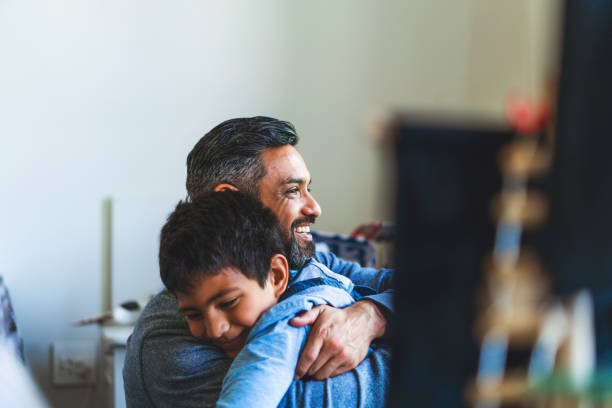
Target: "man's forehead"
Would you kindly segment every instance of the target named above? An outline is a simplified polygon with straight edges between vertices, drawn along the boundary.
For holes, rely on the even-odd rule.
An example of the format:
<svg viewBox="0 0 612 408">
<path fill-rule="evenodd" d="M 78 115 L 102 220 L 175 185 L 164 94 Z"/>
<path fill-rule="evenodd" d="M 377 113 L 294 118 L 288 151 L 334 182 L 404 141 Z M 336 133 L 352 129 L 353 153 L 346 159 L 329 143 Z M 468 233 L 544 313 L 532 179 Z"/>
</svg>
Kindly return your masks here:
<svg viewBox="0 0 612 408">
<path fill-rule="evenodd" d="M 261 157 L 266 170 L 266 175 L 264 179 L 275 184 L 280 185 L 298 183 L 296 184 L 310 183 L 310 174 L 304 161 L 298 151 L 292 145 L 287 145 L 282 147 L 270 148 L 261 153 Z"/>
<path fill-rule="evenodd" d="M 310 184 L 311 181 L 310 178 L 302 177 L 293 177 L 291 176 L 281 181 L 281 184 Z"/>
</svg>

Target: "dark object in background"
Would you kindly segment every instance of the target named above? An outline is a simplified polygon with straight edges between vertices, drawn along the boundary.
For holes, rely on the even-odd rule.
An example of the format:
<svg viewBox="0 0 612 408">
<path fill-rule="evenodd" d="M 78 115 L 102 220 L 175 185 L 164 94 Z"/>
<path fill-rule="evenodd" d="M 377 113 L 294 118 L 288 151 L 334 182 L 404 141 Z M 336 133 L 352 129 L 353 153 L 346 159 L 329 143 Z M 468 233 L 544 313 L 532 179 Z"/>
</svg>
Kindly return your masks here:
<svg viewBox="0 0 612 408">
<path fill-rule="evenodd" d="M 553 292 L 562 295 L 573 293 L 582 288 L 588 288 L 593 294 L 595 306 L 597 356 L 599 368 L 612 368 L 612 322 L 609 317 L 612 313 L 612 3 L 608 0 L 570 1 L 566 3 L 560 79 L 555 123 L 556 133 L 555 148 L 549 193 L 550 212 L 548 221 L 542 228 L 542 234 L 535 237 L 534 243 L 540 252 L 554 284 Z"/>
<path fill-rule="evenodd" d="M 499 127 L 480 127 L 475 125 L 425 124 L 401 119 L 393 132 L 397 142 L 398 187 L 397 192 L 397 230 L 395 300 L 395 319 L 393 323 L 393 347 L 392 386 L 389 406 L 395 407 L 465 407 L 465 383 L 474 377 L 478 360 L 478 348 L 473 333 L 475 291 L 482 275 L 482 262 L 493 247 L 495 228 L 488 211 L 491 200 L 501 187 L 501 177 L 497 162 L 498 153 L 501 147 L 511 139 L 512 131 Z"/>
<path fill-rule="evenodd" d="M 484 225 L 482 219 L 470 220 L 492 195 L 489 180 L 478 189 L 470 180 L 479 163 L 485 173 L 492 163 L 479 162 L 477 150 L 469 151 L 469 142 L 452 154 L 453 146 L 459 145 L 460 133 L 445 143 L 440 130 L 424 129 L 422 139 L 430 132 L 429 148 L 421 147 L 421 158 L 416 154 L 419 150 L 414 146 L 418 129 L 405 124 L 397 129 L 399 162 L 396 309 L 392 387 L 390 406 L 465 407 L 464 392 L 465 382 L 474 375 L 477 361 L 477 348 L 471 337 L 473 289 L 481 269 L 477 267 L 479 250 L 492 244 L 492 224 Z M 526 238 L 538 250 L 553 282 L 553 292 L 561 295 L 573 293 L 580 288 L 590 288 L 594 299 L 598 369 L 612 369 L 612 217 L 612 23 L 612 3 L 608 0 L 566 2 L 560 81 L 555 121 L 556 135 L 553 165 L 547 189 L 550 207 L 549 219 L 540 232 Z M 434 168 L 435 163 L 446 159 L 453 159 Z M 451 222 L 452 216 L 459 216 L 459 221 Z M 462 168 L 460 156 L 468 167 Z"/>
</svg>

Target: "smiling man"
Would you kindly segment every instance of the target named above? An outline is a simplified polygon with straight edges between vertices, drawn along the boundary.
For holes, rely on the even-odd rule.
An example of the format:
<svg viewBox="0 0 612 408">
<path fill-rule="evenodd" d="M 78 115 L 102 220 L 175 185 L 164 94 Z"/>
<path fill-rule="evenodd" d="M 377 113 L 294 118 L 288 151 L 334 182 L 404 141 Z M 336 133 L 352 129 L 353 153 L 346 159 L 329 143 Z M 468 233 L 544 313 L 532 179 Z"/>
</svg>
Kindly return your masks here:
<svg viewBox="0 0 612 408">
<path fill-rule="evenodd" d="M 340 406 L 377 406 L 383 403 L 388 384 L 390 352 L 382 346 L 368 354 L 371 342 L 384 335 L 386 328 L 385 314 L 391 312 L 391 271 L 363 268 L 355 263 L 346 262 L 330 254 L 315 253 L 310 228 L 322 210 L 310 192 L 310 174 L 296 147 L 298 137 L 291 123 L 265 117 L 230 119 L 215 127 L 198 142 L 187 157 L 187 188 L 190 198 L 207 191 L 238 190 L 258 199 L 278 217 L 282 229 L 290 268 L 297 271 L 313 258 L 338 274 L 346 276 L 358 285 L 375 280 L 381 283 L 375 294 L 342 309 L 321 305 L 290 321 L 294 326 L 312 326 L 296 368 L 296 378 L 308 377 L 301 381 L 294 381 L 283 400 L 289 406 L 324 406 L 333 403 Z M 148 303 L 128 343 L 124 375 L 127 402 L 129 407 L 191 407 L 214 406 L 221 390 L 221 383 L 232 361 L 219 348 L 191 337 L 185 319 L 178 313 L 177 299 L 167 291 L 162 291 Z M 376 392 L 364 387 L 364 383 L 377 384 Z"/>
<path fill-rule="evenodd" d="M 291 144 L 285 146 L 267 149 L 260 154 L 261 161 L 266 169 L 266 174 L 260 182 L 260 199 L 264 205 L 272 210 L 278 217 L 287 234 L 288 250 L 292 268 L 297 269 L 315 254 L 315 246 L 310 233 L 310 227 L 321 214 L 321 208 L 314 198 L 310 193 L 310 175 L 300 154 Z"/>
</svg>

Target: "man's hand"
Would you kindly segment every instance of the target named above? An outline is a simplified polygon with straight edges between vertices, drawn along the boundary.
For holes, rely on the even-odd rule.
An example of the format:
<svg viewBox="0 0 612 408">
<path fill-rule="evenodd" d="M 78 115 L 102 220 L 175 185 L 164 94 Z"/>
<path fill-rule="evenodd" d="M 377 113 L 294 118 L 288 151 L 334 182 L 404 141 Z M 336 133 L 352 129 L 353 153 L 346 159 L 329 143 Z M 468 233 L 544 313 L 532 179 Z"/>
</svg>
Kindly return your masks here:
<svg viewBox="0 0 612 408">
<path fill-rule="evenodd" d="M 324 379 L 342 374 L 356 367 L 365 357 L 371 342 L 384 334 L 386 326 L 386 320 L 373 301 L 363 300 L 343 309 L 338 309 L 325 305 L 320 305 L 305 313 L 292 319 L 290 323 L 295 326 L 300 327 L 313 324 L 304 348 L 296 368 L 296 379 L 301 378 L 306 375 L 318 380 Z"/>
</svg>

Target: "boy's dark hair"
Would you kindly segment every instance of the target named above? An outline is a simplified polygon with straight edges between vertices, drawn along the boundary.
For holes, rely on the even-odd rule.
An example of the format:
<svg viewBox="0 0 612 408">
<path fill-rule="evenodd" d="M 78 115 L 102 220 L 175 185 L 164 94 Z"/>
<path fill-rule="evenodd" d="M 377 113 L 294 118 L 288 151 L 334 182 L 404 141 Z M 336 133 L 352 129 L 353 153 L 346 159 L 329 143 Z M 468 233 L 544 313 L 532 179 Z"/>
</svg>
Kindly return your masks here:
<svg viewBox="0 0 612 408">
<path fill-rule="evenodd" d="M 202 277 L 219 273 L 222 268 L 233 267 L 250 279 L 255 279 L 261 287 L 265 286 L 269 271 L 272 255 L 285 253 L 279 225 L 276 216 L 256 199 L 236 191 L 205 192 L 189 201 L 179 203 L 161 230 L 159 256 L 160 273 L 163 283 L 171 293 L 181 292 L 188 293 L 199 283 Z"/>
<path fill-rule="evenodd" d="M 260 179 L 266 175 L 266 170 L 260 158 L 260 154 L 268 148 L 279 147 L 286 145 L 296 145 L 299 140 L 294 127 L 291 123 L 268 117 L 258 116 L 259 117 L 230 119 L 216 126 L 199 140 L 187 157 L 187 172 L 186 185 L 189 196 L 193 197 L 202 192 L 210 191 L 219 184 L 226 183 L 230 184 L 253 197 L 259 198 Z"/>
</svg>

